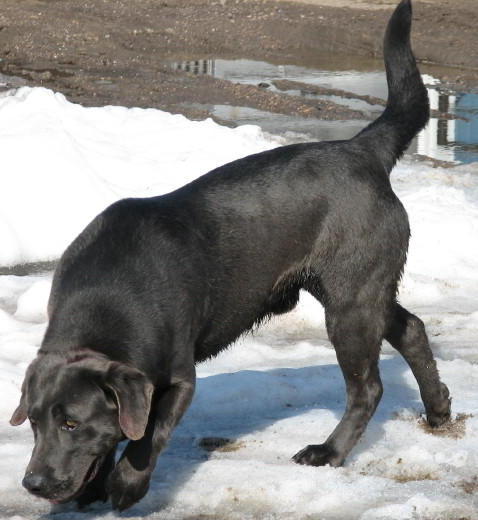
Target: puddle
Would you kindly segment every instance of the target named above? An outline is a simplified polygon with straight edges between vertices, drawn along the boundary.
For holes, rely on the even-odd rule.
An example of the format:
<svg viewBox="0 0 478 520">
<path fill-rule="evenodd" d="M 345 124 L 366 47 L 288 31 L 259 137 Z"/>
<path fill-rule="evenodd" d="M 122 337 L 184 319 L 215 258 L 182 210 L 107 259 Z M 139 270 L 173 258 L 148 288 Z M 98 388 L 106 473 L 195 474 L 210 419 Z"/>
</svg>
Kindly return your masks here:
<svg viewBox="0 0 478 520">
<path fill-rule="evenodd" d="M 383 110 L 382 106 L 361 99 L 344 97 L 340 95 L 316 95 L 307 89 L 293 88 L 279 91 L 274 85 L 274 81 L 287 80 L 328 89 L 337 89 L 358 95 L 386 99 L 387 95 L 387 86 L 382 62 L 378 60 L 355 59 L 348 57 L 318 57 L 317 69 L 287 65 L 275 65 L 270 63 L 243 59 L 239 60 L 207 59 L 172 62 L 167 64 L 173 69 L 196 74 L 205 74 L 237 83 L 254 84 L 270 90 L 309 98 L 326 99 L 365 112 L 372 120 Z M 460 163 L 478 162 L 478 93 L 455 92 L 451 93 L 443 90 L 438 80 L 433 77 L 433 67 L 421 66 L 424 73 L 423 78 L 428 90 L 432 109 L 458 116 L 460 119 L 446 119 L 432 118 L 426 129 L 422 131 L 409 148 L 408 152 L 431 157 L 436 160 Z M 288 132 L 306 135 L 308 139 L 348 139 L 367 124 L 362 121 L 340 121 L 304 120 L 298 117 L 280 115 L 247 108 L 222 105 L 207 105 L 207 109 L 219 118 L 240 123 L 259 124 L 264 130 L 286 136 Z"/>
<path fill-rule="evenodd" d="M 18 88 L 27 84 L 27 80 L 19 77 L 13 76 L 7 76 L 0 73 L 0 91 L 6 91 L 13 88 Z"/>
<path fill-rule="evenodd" d="M 55 269 L 58 262 L 57 260 L 53 261 L 48 261 L 32 262 L 23 264 L 19 264 L 12 266 L 0 266 L 0 276 L 7 275 L 21 276 L 25 276 L 44 273 L 53 271 Z"/>
<path fill-rule="evenodd" d="M 363 120 L 329 121 L 273 113 L 246 107 L 227 105 L 189 105 L 198 108 L 206 109 L 221 121 L 233 121 L 238 124 L 252 124 L 260 126 L 264 131 L 285 137 L 289 142 L 304 142 L 313 140 L 325 140 L 348 139 L 355 135 L 369 123 Z"/>
</svg>

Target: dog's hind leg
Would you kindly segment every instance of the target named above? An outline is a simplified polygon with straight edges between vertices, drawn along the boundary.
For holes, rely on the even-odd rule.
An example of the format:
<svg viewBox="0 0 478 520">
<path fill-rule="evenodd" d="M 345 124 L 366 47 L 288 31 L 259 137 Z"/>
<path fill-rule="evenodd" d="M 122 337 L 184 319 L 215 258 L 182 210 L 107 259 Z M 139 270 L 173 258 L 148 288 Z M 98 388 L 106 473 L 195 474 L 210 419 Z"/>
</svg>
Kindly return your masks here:
<svg viewBox="0 0 478 520">
<path fill-rule="evenodd" d="M 449 391 L 445 384 L 441 383 L 436 365 L 428 340 L 423 322 L 416 316 L 412 314 L 396 303 L 393 316 L 385 338 L 392 346 L 400 352 L 409 365 L 418 383 L 422 400 L 426 409 L 428 423 L 434 427 L 439 426 L 450 418 L 450 406 Z"/>
<path fill-rule="evenodd" d="M 345 305 L 334 310 L 326 309 L 327 328 L 346 382 L 347 402 L 345 413 L 342 419 L 325 443 L 320 445 L 309 445 L 292 458 L 296 463 L 318 466 L 328 464 L 335 466 L 341 465 L 364 431 L 380 400 L 382 393 L 382 385 L 379 374 L 378 365 L 380 347 L 385 329 L 385 312 L 377 305 Z"/>
</svg>

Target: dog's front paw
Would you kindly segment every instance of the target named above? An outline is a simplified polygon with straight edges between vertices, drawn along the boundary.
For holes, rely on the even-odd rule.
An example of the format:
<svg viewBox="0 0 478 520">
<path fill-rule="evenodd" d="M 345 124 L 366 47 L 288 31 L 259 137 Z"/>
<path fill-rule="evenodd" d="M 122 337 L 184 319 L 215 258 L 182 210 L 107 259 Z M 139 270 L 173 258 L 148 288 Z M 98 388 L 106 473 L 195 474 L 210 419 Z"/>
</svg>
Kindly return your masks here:
<svg viewBox="0 0 478 520">
<path fill-rule="evenodd" d="M 101 501 L 105 502 L 108 500 L 107 479 L 114 467 L 115 459 L 115 449 L 113 449 L 103 460 L 96 475 L 91 482 L 88 483 L 83 491 L 75 498 L 78 508 L 82 509 L 91 504 L 97 501 Z"/>
<path fill-rule="evenodd" d="M 120 460 L 111 474 L 108 483 L 108 490 L 111 500 L 113 508 L 122 511 L 129 508 L 143 498 L 146 494 L 149 488 L 151 473 L 148 471 L 141 471 L 134 468 L 126 458 Z"/>
<path fill-rule="evenodd" d="M 85 489 L 75 500 L 79 509 L 82 509 L 93 503 L 97 501 L 101 501 L 106 502 L 108 498 L 108 492 L 107 494 L 105 483 L 101 483 L 97 482 L 95 483 L 91 482 Z"/>
<path fill-rule="evenodd" d="M 335 450 L 330 446 L 326 444 L 321 444 L 319 445 L 309 445 L 300 451 L 292 458 L 296 463 L 304 465 L 321 466 L 329 464 L 332 466 L 337 466 L 341 465 L 342 461 Z"/>
</svg>

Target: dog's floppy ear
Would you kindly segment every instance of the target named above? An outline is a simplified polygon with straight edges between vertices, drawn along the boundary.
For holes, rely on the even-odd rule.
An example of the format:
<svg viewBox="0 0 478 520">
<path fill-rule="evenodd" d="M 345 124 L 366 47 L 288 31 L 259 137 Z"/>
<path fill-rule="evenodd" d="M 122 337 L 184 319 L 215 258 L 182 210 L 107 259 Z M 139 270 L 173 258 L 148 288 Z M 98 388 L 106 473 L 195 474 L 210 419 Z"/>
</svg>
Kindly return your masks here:
<svg viewBox="0 0 478 520">
<path fill-rule="evenodd" d="M 22 394 L 19 405 L 14 412 L 10 420 L 10 424 L 13 426 L 17 426 L 22 424 L 27 418 L 27 409 L 25 393 L 22 388 Z"/>
<path fill-rule="evenodd" d="M 9 423 L 13 426 L 16 426 L 20 425 L 27 419 L 28 415 L 27 392 L 28 382 L 32 376 L 34 368 L 37 364 L 39 358 L 35 358 L 30 364 L 27 370 L 22 384 L 21 391 L 21 397 L 19 405 L 13 413 Z"/>
<path fill-rule="evenodd" d="M 140 440 L 144 435 L 148 421 L 154 387 L 142 372 L 136 369 L 120 363 L 112 362 L 109 367 L 105 381 L 106 386 L 113 391 L 118 405 L 120 427 L 126 437 L 132 440 Z"/>
</svg>

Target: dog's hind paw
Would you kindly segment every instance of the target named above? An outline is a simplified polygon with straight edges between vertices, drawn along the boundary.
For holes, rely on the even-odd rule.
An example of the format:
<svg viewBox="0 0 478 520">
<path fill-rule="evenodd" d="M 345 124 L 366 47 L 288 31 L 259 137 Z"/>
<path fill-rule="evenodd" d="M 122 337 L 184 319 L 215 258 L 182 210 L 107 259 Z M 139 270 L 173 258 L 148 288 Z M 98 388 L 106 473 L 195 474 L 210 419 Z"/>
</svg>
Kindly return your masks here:
<svg viewBox="0 0 478 520">
<path fill-rule="evenodd" d="M 442 413 L 434 413 L 432 414 L 428 413 L 427 416 L 427 421 L 430 427 L 435 428 L 437 428 L 441 426 L 447 422 L 450 421 L 451 417 L 451 410 L 449 406 L 448 410 Z"/>
<path fill-rule="evenodd" d="M 318 445 L 309 445 L 292 457 L 293 461 L 299 464 L 317 466 L 323 466 L 329 464 L 332 466 L 341 466 L 342 461 L 337 452 L 330 446 L 326 444 L 322 444 Z"/>
<path fill-rule="evenodd" d="M 439 427 L 445 423 L 450 420 L 451 414 L 451 400 L 448 388 L 445 384 L 441 383 L 441 402 L 437 405 L 432 410 L 428 409 L 427 412 L 427 421 L 429 425 L 433 428 Z"/>
<path fill-rule="evenodd" d="M 450 408 L 449 410 L 443 413 L 439 414 L 427 414 L 427 421 L 431 428 L 437 428 L 441 426 L 450 420 L 451 416 L 451 413 Z"/>
</svg>

